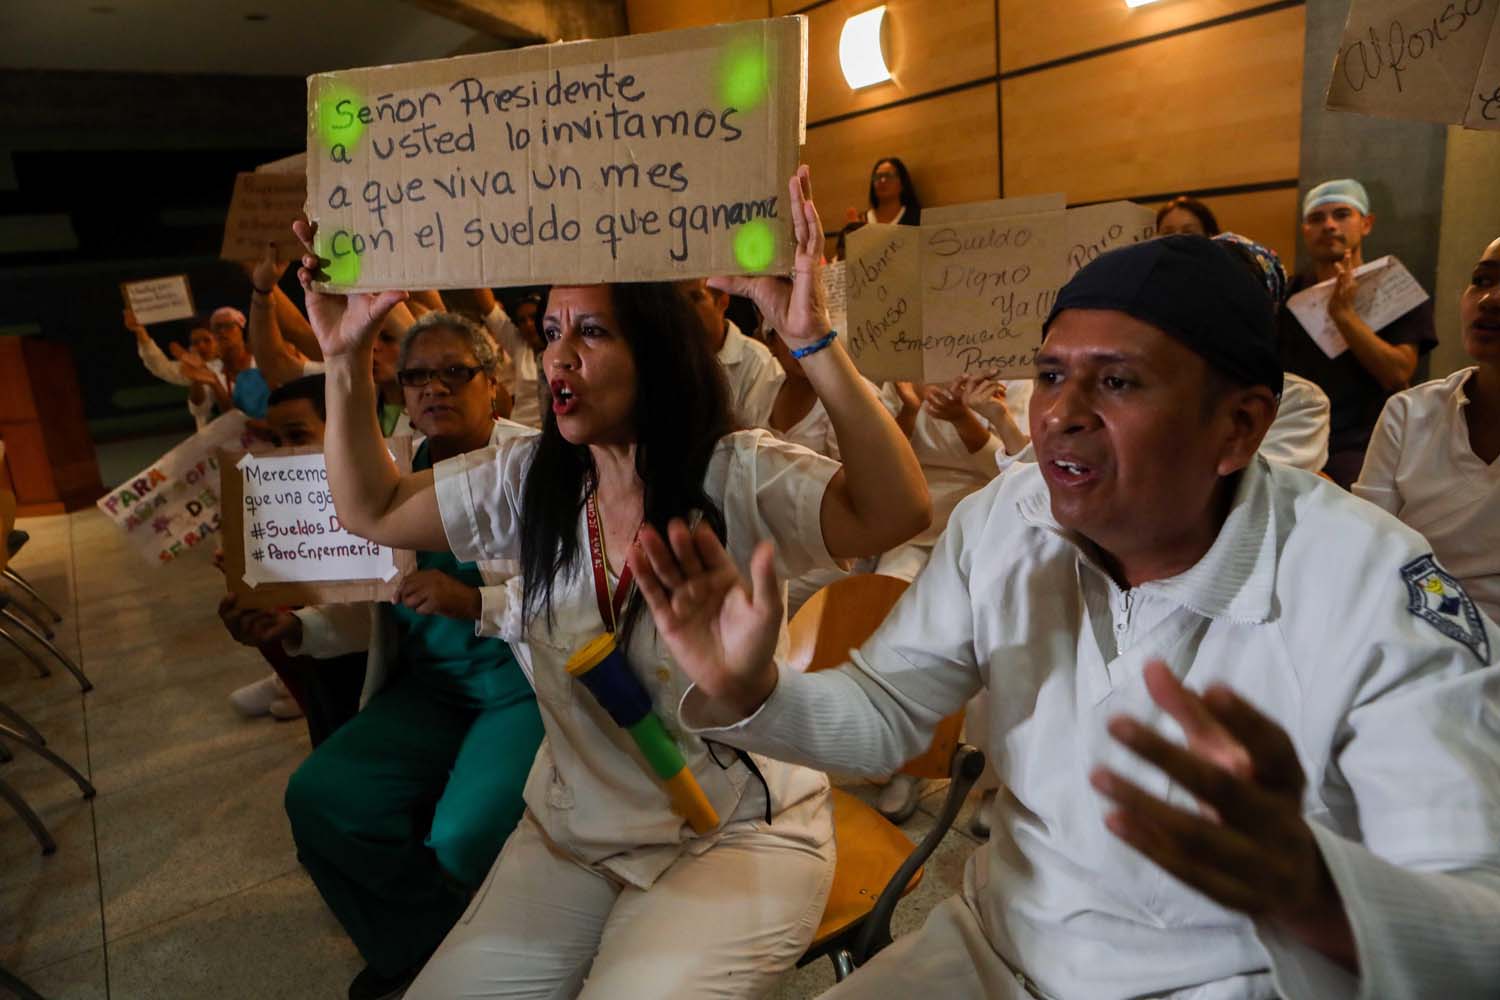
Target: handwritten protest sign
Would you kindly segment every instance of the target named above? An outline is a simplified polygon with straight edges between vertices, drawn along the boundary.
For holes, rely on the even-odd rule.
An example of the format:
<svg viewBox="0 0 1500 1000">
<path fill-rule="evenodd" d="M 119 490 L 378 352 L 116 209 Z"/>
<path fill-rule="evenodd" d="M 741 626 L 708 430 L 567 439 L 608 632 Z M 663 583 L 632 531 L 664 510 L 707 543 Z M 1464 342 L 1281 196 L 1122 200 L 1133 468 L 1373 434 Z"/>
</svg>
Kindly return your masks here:
<svg viewBox="0 0 1500 1000">
<path fill-rule="evenodd" d="M 1107 251 L 1155 237 L 1155 213 L 1151 208 L 1126 201 L 1115 201 L 1068 209 L 1066 219 L 1066 231 L 1069 244 L 1065 280 L 1070 278 L 1085 265 Z"/>
<path fill-rule="evenodd" d="M 985 218 L 996 218 L 1053 211 L 1063 211 L 1066 207 L 1066 197 L 1059 192 L 1038 195 L 1015 197 L 924 208 L 922 218 L 927 225 Z"/>
<path fill-rule="evenodd" d="M 249 440 L 246 415 L 237 410 L 219 417 L 144 470 L 97 501 L 97 506 L 124 531 L 135 549 L 152 564 L 166 563 L 210 539 L 220 530 L 222 509 L 219 487 L 218 449 L 244 446 Z"/>
<path fill-rule="evenodd" d="M 238 455 L 226 450 L 220 455 L 225 537 L 225 574 L 230 589 L 247 608 L 389 600 L 394 596 L 398 575 L 415 569 L 415 554 L 374 543 L 347 532 L 336 515 L 322 452 L 315 448 L 283 448 Z M 401 470 L 410 471 L 411 438 L 403 435 L 389 442 Z"/>
<path fill-rule="evenodd" d="M 137 321 L 145 325 L 192 317 L 195 311 L 187 275 L 175 275 L 167 277 L 134 282 L 122 283 L 121 288 L 126 304 L 132 311 Z"/>
<path fill-rule="evenodd" d="M 329 287 L 340 289 L 479 287 L 547 282 L 661 280 L 704 275 L 790 270 L 794 252 L 786 192 L 805 127 L 805 20 L 789 17 L 595 41 L 567 43 L 313 76 L 309 80 L 308 214 L 319 225 L 318 251 L 331 261 Z"/>
<path fill-rule="evenodd" d="M 293 220 L 304 219 L 303 204 L 306 197 L 306 178 L 299 172 L 271 170 L 238 173 L 230 204 L 220 255 L 220 259 L 240 261 L 259 260 L 269 242 L 282 247 L 294 247 L 294 239 L 291 228 Z M 283 260 L 296 255 L 289 250 L 278 254 Z"/>
<path fill-rule="evenodd" d="M 1489 41 L 1477 75 L 1473 98 L 1463 121 L 1464 126 L 1475 129 L 1500 129 L 1500 13 L 1496 13 L 1491 29 Z"/>
<path fill-rule="evenodd" d="M 1064 211 L 1061 194 L 944 207 L 936 213 L 925 213 L 922 227 L 868 225 L 848 235 L 846 279 L 849 321 L 849 350 L 859 370 L 869 378 L 935 382 L 970 372 L 1013 378 L 1030 375 L 1041 340 L 1041 327 L 1063 283 L 1084 264 L 1110 249 L 1154 235 L 1154 212 L 1129 202 L 1114 202 Z"/>
<path fill-rule="evenodd" d="M 826 264 L 821 273 L 826 304 L 833 330 L 848 331 L 848 318 L 846 288 L 846 261 L 840 260 Z"/>
<path fill-rule="evenodd" d="M 1355 310 L 1372 330 L 1379 331 L 1427 300 L 1430 296 L 1396 257 L 1388 255 L 1355 268 L 1354 275 L 1357 281 L 1354 303 Z M 1347 343 L 1328 314 L 1328 305 L 1336 279 L 1329 279 L 1304 289 L 1287 299 L 1287 307 L 1323 352 L 1330 358 L 1335 358 L 1348 349 Z"/>
<path fill-rule="evenodd" d="M 1492 0 L 1353 0 L 1325 100 L 1328 109 L 1467 125 L 1472 128 L 1500 129 L 1500 4 Z"/>
</svg>

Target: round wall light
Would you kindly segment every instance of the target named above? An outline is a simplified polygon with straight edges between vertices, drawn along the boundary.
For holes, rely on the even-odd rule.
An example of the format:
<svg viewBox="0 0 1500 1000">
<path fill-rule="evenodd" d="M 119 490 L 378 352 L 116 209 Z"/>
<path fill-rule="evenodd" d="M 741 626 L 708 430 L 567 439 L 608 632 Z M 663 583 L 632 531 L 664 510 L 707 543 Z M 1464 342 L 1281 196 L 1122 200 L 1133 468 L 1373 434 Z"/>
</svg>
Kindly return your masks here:
<svg viewBox="0 0 1500 1000">
<path fill-rule="evenodd" d="M 855 90 L 892 79 L 884 57 L 882 42 L 886 5 L 881 5 L 851 17 L 844 22 L 839 41 L 839 61 L 842 72 L 849 86 Z"/>
</svg>

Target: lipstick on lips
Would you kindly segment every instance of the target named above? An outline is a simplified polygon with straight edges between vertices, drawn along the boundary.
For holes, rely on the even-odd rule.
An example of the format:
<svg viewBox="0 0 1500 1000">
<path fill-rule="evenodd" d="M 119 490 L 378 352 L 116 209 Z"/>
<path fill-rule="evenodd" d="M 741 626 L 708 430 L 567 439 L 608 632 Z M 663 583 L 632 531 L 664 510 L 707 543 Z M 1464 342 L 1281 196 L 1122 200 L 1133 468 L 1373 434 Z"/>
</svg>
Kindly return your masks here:
<svg viewBox="0 0 1500 1000">
<path fill-rule="evenodd" d="M 561 415 L 569 414 L 575 410 L 578 404 L 576 394 L 571 386 L 564 380 L 560 378 L 555 378 L 549 383 L 552 399 L 552 407 L 554 414 Z"/>
</svg>

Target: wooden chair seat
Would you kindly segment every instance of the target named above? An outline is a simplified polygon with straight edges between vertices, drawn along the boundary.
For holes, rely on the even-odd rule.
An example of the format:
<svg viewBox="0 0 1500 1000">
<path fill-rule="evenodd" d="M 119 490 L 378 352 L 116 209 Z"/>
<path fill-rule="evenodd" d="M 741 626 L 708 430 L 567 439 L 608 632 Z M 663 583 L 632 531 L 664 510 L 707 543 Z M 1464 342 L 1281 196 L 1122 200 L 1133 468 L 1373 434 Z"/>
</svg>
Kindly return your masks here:
<svg viewBox="0 0 1500 1000">
<path fill-rule="evenodd" d="M 811 951 L 852 927 L 870 913 L 882 892 L 913 849 L 913 844 L 902 832 L 871 807 L 856 797 L 835 787 L 832 792 L 837 863 L 833 882 L 822 919 L 811 946 Z M 902 895 L 914 890 L 922 879 L 924 869 L 918 868 Z"/>
</svg>

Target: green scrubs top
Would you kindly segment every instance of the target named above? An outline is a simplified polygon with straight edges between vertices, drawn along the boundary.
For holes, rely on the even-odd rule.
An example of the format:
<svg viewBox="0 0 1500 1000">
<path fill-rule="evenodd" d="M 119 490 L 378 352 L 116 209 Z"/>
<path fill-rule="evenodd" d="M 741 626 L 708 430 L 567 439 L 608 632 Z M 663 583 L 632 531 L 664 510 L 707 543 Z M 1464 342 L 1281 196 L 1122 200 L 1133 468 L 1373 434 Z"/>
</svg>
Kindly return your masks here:
<svg viewBox="0 0 1500 1000">
<path fill-rule="evenodd" d="M 399 638 L 399 663 L 419 681 L 464 705 L 477 708 L 493 708 L 533 697 L 533 693 L 508 644 L 500 639 L 476 636 L 474 622 L 437 615 L 423 615 L 400 605 L 393 606 Z M 475 562 L 461 562 L 450 552 L 417 552 L 418 569 L 441 571 L 474 588 L 485 586 Z M 414 472 L 432 467 L 427 442 L 423 441 L 413 458 Z"/>
<path fill-rule="evenodd" d="M 404 410 L 404 405 L 381 402 L 379 406 L 378 413 L 383 436 L 390 437 L 394 432 Z"/>
</svg>

